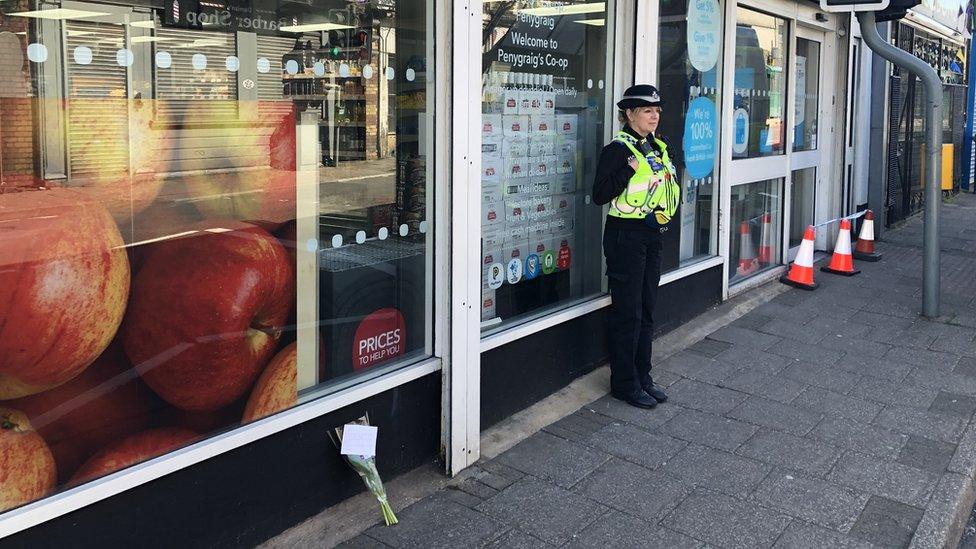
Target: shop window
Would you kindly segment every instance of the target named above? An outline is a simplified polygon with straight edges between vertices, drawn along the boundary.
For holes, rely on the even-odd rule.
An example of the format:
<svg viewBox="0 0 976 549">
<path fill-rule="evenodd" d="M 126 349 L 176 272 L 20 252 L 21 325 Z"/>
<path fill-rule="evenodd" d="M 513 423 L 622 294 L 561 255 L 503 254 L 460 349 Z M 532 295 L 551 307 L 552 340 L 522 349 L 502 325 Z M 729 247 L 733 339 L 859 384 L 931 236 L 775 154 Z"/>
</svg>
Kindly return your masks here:
<svg viewBox="0 0 976 549">
<path fill-rule="evenodd" d="M 87 3 L 38 15 L 17 2 L 2 7 L 0 38 L 7 61 L 2 75 L 0 171 L 0 428 L 7 462 L 17 464 L 0 485 L 0 513 L 335 391 L 364 382 L 432 355 L 432 313 L 433 73 L 426 25 L 432 1 L 410 0 L 264 5 L 237 2 L 233 5 L 166 0 L 166 8 Z"/>
<path fill-rule="evenodd" d="M 820 43 L 815 41 L 797 37 L 796 46 L 797 51 L 796 60 L 796 98 L 794 128 L 794 141 L 793 148 L 794 152 L 813 150 L 817 148 L 820 61 Z"/>
<path fill-rule="evenodd" d="M 528 7 L 521 3 L 485 2 L 483 9 L 484 39 L 482 140 L 482 307 L 483 333 L 504 328 L 603 292 L 601 232 L 603 210 L 592 204 L 589 195 L 597 158 L 608 135 L 605 105 L 611 91 L 611 74 L 606 63 L 610 34 L 606 26 L 606 10 L 613 10 L 612 3 L 581 4 L 572 10 L 558 7 Z"/>
<path fill-rule="evenodd" d="M 740 7 L 737 11 L 733 112 L 733 133 L 732 142 L 733 158 L 749 158 L 785 154 L 785 118 L 786 98 L 787 20 Z"/>
<path fill-rule="evenodd" d="M 734 186 L 731 191 L 731 214 L 729 282 L 732 286 L 781 263 L 782 209 L 783 200 L 782 193 L 783 179 L 775 179 Z"/>
<path fill-rule="evenodd" d="M 692 0 L 662 4 L 659 28 L 659 88 L 664 104 L 658 134 L 667 141 L 682 184 L 682 201 L 676 230 L 670 230 L 663 235 L 662 268 L 664 272 L 696 262 L 715 253 L 716 204 L 719 164 L 718 143 L 722 73 L 723 9 L 717 0 Z"/>
<path fill-rule="evenodd" d="M 806 227 L 814 223 L 815 207 L 816 167 L 793 171 L 792 175 L 790 220 L 790 230 L 789 247 L 799 246 L 802 241 Z"/>
</svg>

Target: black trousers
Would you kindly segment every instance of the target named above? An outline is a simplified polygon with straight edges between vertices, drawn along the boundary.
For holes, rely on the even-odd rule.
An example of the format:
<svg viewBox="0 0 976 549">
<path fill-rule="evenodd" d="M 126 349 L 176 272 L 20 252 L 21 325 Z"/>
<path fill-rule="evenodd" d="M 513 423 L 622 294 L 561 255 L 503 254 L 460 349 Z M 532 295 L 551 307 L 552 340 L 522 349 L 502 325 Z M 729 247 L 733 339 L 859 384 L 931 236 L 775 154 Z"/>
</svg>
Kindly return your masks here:
<svg viewBox="0 0 976 549">
<path fill-rule="evenodd" d="M 609 324 L 609 335 L 611 378 L 611 388 L 614 393 L 629 395 L 639 394 L 643 387 L 652 383 L 650 373 L 653 330 L 653 313 L 660 279 L 661 245 L 659 232 L 613 228 L 606 228 L 604 235 L 604 252 L 612 302 Z"/>
</svg>

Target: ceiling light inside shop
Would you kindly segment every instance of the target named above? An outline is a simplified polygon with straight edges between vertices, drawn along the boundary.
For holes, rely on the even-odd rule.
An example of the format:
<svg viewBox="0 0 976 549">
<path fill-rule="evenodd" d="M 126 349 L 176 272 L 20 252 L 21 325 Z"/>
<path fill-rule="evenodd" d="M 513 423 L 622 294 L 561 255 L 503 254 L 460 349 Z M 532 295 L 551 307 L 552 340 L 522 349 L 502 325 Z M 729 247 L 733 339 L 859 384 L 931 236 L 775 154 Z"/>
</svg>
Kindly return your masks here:
<svg viewBox="0 0 976 549">
<path fill-rule="evenodd" d="M 525 9 L 518 10 L 518 13 L 540 16 L 555 16 L 590 13 L 601 13 L 606 11 L 604 2 L 596 2 L 598 3 L 567 4 Z"/>
<path fill-rule="evenodd" d="M 129 26 L 133 27 L 151 29 L 155 29 L 154 20 L 146 20 L 144 21 L 137 21 L 129 23 Z"/>
<path fill-rule="evenodd" d="M 71 37 L 75 37 L 86 36 L 96 34 L 92 31 L 69 30 L 68 29 L 67 35 Z"/>
<path fill-rule="evenodd" d="M 334 23 L 315 23 L 311 24 L 293 25 L 279 27 L 280 31 L 296 33 L 337 30 L 344 29 L 352 29 L 352 26 Z"/>
<path fill-rule="evenodd" d="M 584 20 L 577 20 L 573 22 L 587 25 L 596 26 L 605 26 L 605 19 L 588 19 Z"/>
<path fill-rule="evenodd" d="M 110 15 L 109 13 L 63 8 L 50 9 L 9 13 L 10 16 L 27 17 L 42 19 L 62 20 L 67 19 L 77 19 L 106 16 Z"/>
</svg>

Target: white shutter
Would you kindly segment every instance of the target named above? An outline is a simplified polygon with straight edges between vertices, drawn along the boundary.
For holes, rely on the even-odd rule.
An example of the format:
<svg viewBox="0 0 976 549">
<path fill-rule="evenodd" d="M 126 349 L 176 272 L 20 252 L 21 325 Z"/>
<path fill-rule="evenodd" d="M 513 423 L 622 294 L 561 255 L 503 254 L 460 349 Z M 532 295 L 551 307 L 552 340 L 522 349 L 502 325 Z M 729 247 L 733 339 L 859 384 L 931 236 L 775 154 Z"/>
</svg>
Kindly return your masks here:
<svg viewBox="0 0 976 549">
<path fill-rule="evenodd" d="M 287 37 L 279 37 L 259 35 L 257 39 L 257 53 L 258 59 L 265 58 L 269 61 L 270 70 L 265 73 L 257 72 L 258 100 L 283 100 L 282 58 L 285 54 L 291 51 L 295 42 L 295 38 Z"/>
<path fill-rule="evenodd" d="M 172 65 L 168 68 L 155 67 L 157 110 L 157 119 L 169 122 L 181 122 L 190 118 L 217 121 L 235 120 L 237 116 L 237 73 L 227 70 L 227 58 L 237 54 L 234 33 L 168 28 L 158 28 L 156 32 L 155 53 L 165 51 L 170 55 Z M 193 67 L 193 57 L 198 54 L 205 56 L 206 66 L 202 70 Z"/>
<path fill-rule="evenodd" d="M 118 64 L 117 51 L 123 47 L 124 29 L 121 25 L 65 20 L 68 61 L 66 67 L 68 98 L 68 138 L 69 178 L 80 179 L 117 173 L 127 173 L 129 166 L 128 146 L 129 140 L 126 68 Z M 91 63 L 77 64 L 73 55 L 77 47 L 88 47 L 92 53 Z"/>
</svg>

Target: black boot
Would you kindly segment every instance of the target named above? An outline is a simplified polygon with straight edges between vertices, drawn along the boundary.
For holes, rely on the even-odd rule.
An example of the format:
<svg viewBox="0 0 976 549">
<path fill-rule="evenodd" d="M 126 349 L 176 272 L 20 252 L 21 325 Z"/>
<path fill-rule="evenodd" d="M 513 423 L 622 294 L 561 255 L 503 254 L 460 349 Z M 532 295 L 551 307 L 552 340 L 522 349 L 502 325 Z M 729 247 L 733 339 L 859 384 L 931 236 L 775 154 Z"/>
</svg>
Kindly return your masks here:
<svg viewBox="0 0 976 549">
<path fill-rule="evenodd" d="M 633 406 L 641 408 L 650 409 L 656 407 L 657 401 L 646 393 L 641 391 L 636 394 L 629 395 L 616 392 L 611 392 L 611 396 L 619 400 L 621 400 Z"/>
<path fill-rule="evenodd" d="M 652 382 L 643 387 L 644 392 L 658 402 L 663 403 L 667 401 L 668 397 L 662 388 L 658 386 Z"/>
</svg>

